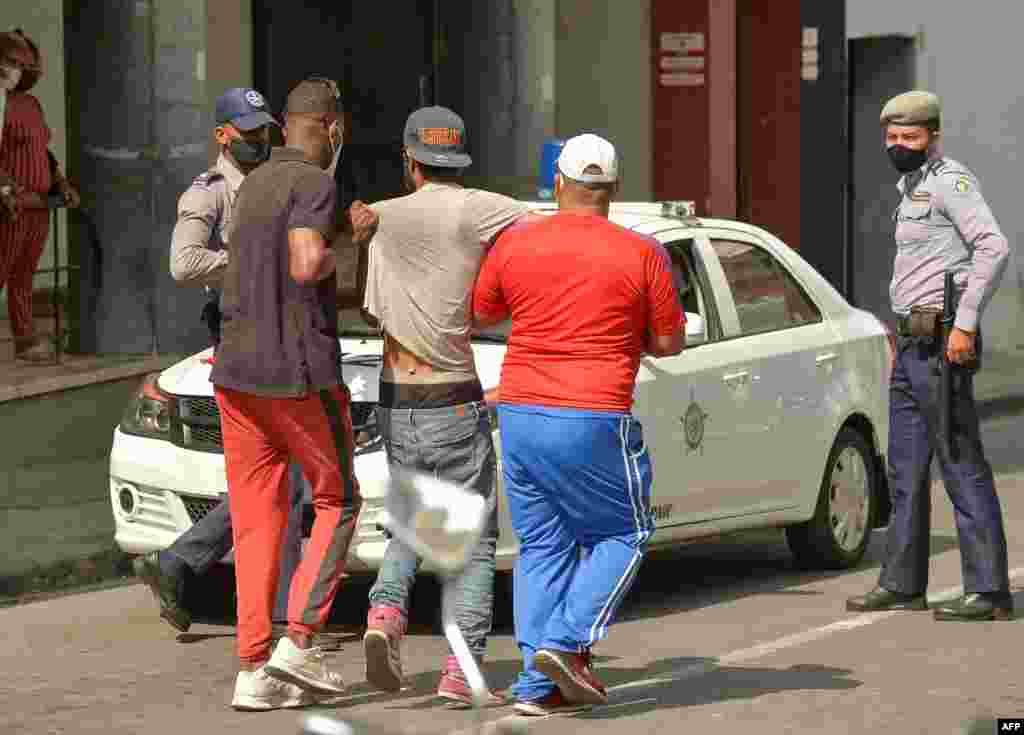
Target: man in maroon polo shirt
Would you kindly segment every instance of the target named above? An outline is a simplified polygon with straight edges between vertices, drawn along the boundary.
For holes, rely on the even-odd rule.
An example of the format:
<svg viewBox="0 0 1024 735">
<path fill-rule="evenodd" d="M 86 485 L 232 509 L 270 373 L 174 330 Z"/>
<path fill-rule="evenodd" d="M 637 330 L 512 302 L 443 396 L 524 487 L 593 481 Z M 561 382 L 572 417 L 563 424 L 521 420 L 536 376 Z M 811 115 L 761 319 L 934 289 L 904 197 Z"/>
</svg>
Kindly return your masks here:
<svg viewBox="0 0 1024 735">
<path fill-rule="evenodd" d="M 370 239 L 378 217 L 359 202 L 350 209 L 353 235 L 341 233 L 336 213 L 336 184 L 326 170 L 340 141 L 337 86 L 320 79 L 301 82 L 288 97 L 285 114 L 285 146 L 274 150 L 269 161 L 250 174 L 239 188 L 228 241 L 229 259 L 222 290 L 222 340 L 211 376 L 221 416 L 235 555 L 238 601 L 239 672 L 233 702 L 236 709 L 263 710 L 312 704 L 317 694 L 337 694 L 345 690 L 339 675 L 328 665 L 312 637 L 324 625 L 340 582 L 361 499 L 352 466 L 353 442 L 348 391 L 342 380 L 337 324 L 336 248 L 350 248 Z M 290 587 L 287 635 L 281 639 L 271 657 L 271 611 L 275 597 L 281 547 L 288 515 L 288 465 L 294 457 L 311 486 L 316 515 L 307 548 Z"/>
</svg>

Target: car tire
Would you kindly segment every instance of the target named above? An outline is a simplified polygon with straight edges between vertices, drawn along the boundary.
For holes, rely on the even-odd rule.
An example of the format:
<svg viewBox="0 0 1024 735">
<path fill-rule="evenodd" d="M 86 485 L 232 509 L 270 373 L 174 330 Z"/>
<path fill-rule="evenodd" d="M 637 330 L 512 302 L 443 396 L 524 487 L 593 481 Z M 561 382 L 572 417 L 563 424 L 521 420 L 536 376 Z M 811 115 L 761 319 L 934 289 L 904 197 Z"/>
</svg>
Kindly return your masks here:
<svg viewBox="0 0 1024 735">
<path fill-rule="evenodd" d="M 860 433 L 851 428 L 845 428 L 840 431 L 829 455 L 825 473 L 814 515 L 809 521 L 786 528 L 787 543 L 798 564 L 805 568 L 836 570 L 853 568 L 862 560 L 870 539 L 878 504 L 878 475 L 870 445 Z"/>
</svg>

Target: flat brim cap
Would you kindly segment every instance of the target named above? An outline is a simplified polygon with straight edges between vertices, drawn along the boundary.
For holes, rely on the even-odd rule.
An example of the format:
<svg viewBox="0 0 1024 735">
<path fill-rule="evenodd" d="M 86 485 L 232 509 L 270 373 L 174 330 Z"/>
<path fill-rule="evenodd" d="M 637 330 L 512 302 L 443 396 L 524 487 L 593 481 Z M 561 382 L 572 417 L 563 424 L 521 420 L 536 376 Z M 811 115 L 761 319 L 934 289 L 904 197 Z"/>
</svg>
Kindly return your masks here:
<svg viewBox="0 0 1024 735">
<path fill-rule="evenodd" d="M 880 122 L 884 125 L 925 125 L 931 123 L 939 124 L 941 114 L 941 106 L 939 98 L 933 93 L 921 90 L 913 90 L 898 95 L 889 100 L 884 107 L 880 116 Z"/>
<path fill-rule="evenodd" d="M 466 132 L 464 123 L 461 117 L 450 109 L 434 106 L 419 109 L 410 115 L 405 126 L 404 144 L 410 157 L 422 164 L 431 166 L 457 169 L 466 168 L 472 164 L 472 159 L 466 152 Z"/>
</svg>

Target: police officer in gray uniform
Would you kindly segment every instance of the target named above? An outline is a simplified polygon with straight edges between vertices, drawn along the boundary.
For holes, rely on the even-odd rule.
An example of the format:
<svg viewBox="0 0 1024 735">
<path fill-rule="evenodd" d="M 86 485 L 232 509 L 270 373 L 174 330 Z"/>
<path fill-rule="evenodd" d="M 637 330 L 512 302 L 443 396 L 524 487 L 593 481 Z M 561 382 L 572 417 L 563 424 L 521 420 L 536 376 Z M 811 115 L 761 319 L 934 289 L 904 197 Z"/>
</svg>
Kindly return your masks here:
<svg viewBox="0 0 1024 735">
<path fill-rule="evenodd" d="M 236 194 L 246 175 L 270 157 L 270 126 L 277 124 L 260 92 L 247 88 L 232 88 L 218 98 L 215 109 L 215 137 L 222 150 L 215 165 L 195 179 L 179 200 L 177 221 L 173 232 L 170 254 L 170 273 L 179 284 L 203 286 L 210 297 L 202 315 L 211 331 L 211 340 L 216 348 L 220 332 L 219 287 L 228 262 L 227 237 Z M 166 549 L 137 558 L 134 563 L 136 574 L 148 584 L 159 602 L 161 617 L 177 630 L 184 632 L 190 627 L 192 617 L 186 602 L 187 581 L 191 576 L 204 574 L 233 547 L 232 530 L 228 502 L 224 500 Z M 292 504 L 288 537 L 282 554 L 281 574 L 274 614 L 274 621 L 285 621 L 289 584 L 301 554 L 302 497 L 305 483 L 296 464 L 291 469 Z"/>
<path fill-rule="evenodd" d="M 896 354 L 890 389 L 889 480 L 893 506 L 888 532 L 886 557 L 878 586 L 871 593 L 848 600 L 848 611 L 925 610 L 929 558 L 931 463 L 936 454 L 955 513 L 961 556 L 964 596 L 933 609 L 937 620 L 986 620 L 1010 618 L 1013 606 L 1009 590 L 1007 551 L 1002 514 L 991 467 L 983 450 L 973 392 L 973 377 L 981 363 L 980 319 L 1007 267 L 1009 245 L 980 191 L 977 179 L 965 166 L 939 154 L 940 102 L 934 94 L 913 90 L 889 100 L 880 117 L 891 162 L 903 175 L 898 184 L 901 198 L 894 215 L 897 250 L 890 293 L 897 320 Z M 946 356 L 952 367 L 952 415 L 949 445 L 940 440 L 938 379 L 942 328 L 943 283 L 946 270 L 953 270 L 956 295 L 955 319 L 946 344 Z"/>
</svg>

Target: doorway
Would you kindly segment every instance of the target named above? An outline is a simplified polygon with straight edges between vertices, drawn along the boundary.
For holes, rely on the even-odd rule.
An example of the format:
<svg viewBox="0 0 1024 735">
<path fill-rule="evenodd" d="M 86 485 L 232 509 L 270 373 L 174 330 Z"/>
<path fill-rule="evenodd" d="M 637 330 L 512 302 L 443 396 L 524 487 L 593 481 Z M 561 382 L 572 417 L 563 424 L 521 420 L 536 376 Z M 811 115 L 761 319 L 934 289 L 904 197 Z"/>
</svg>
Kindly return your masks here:
<svg viewBox="0 0 1024 735">
<path fill-rule="evenodd" d="M 325 0 L 253 0 L 255 86 L 266 95 L 275 112 L 281 113 L 288 93 L 299 80 L 309 76 L 330 77 L 339 83 L 347 118 L 348 135 L 343 152 L 344 164 L 338 166 L 352 176 L 358 197 L 369 203 L 402 194 L 402 134 L 407 116 L 420 106 L 438 103 L 436 94 L 440 84 L 435 55 L 440 0 L 379 0 L 372 2 Z"/>
<path fill-rule="evenodd" d="M 898 179 L 883 150 L 879 120 L 880 111 L 889 98 L 915 87 L 915 48 L 913 36 L 890 35 L 849 40 L 850 96 L 850 173 L 848 273 L 849 279 L 847 296 L 853 305 L 872 312 L 892 327 L 894 323 L 889 294 L 889 287 L 896 250 L 892 217 L 899 200 L 896 184 Z"/>
</svg>

